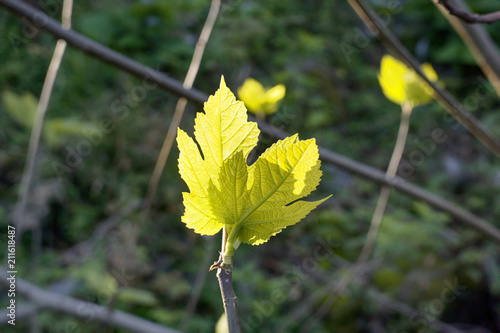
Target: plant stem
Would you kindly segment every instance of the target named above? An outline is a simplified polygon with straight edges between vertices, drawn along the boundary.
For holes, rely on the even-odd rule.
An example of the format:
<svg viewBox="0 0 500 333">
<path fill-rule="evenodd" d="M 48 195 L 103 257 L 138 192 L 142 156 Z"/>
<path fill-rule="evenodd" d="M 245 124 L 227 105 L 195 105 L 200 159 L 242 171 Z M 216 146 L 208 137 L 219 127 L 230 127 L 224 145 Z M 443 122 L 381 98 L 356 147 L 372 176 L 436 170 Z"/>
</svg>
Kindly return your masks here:
<svg viewBox="0 0 500 333">
<path fill-rule="evenodd" d="M 386 185 L 383 185 L 380 192 L 375 211 L 373 215 L 369 230 L 367 235 L 367 239 L 358 258 L 357 262 L 363 263 L 367 261 L 374 247 L 379 229 L 384 215 L 390 192 L 390 187 Z M 399 166 L 406 142 L 409 128 L 410 117 L 412 112 L 412 106 L 408 103 L 404 103 L 402 106 L 402 111 L 400 125 L 396 142 L 391 158 L 386 174 L 391 179 L 395 177 Z"/>
<path fill-rule="evenodd" d="M 240 333 L 239 320 L 237 309 L 237 298 L 234 292 L 232 284 L 232 268 L 233 270 L 232 259 L 230 264 L 224 263 L 225 254 L 228 244 L 229 236 L 225 227 L 224 226 L 222 236 L 222 243 L 219 261 L 217 263 L 217 276 L 221 292 L 222 299 L 226 316 L 228 331 L 230 333 Z M 230 247 L 233 248 L 232 241 Z M 234 231 L 230 234 L 234 234 Z"/>
<path fill-rule="evenodd" d="M 342 295 L 354 279 L 361 271 L 368 260 L 376 243 L 377 237 L 385 211 L 391 188 L 387 185 L 383 185 L 381 189 L 375 210 L 370 225 L 365 243 L 353 267 L 338 283 L 334 284 L 334 289 L 313 316 L 305 323 L 299 332 L 311 332 L 315 324 L 321 320 L 328 312 L 337 300 L 336 295 Z M 412 111 L 412 105 L 408 103 L 401 104 L 402 110 L 400 124 L 396 141 L 386 174 L 387 178 L 392 180 L 396 175 L 403 153 L 406 142 L 409 129 L 410 118 Z"/>
<path fill-rule="evenodd" d="M 217 276 L 221 292 L 228 328 L 228 333 L 240 333 L 239 320 L 237 308 L 237 302 L 238 300 L 234 292 L 232 284 L 232 265 L 225 265 L 219 268 L 218 267 Z"/>
</svg>

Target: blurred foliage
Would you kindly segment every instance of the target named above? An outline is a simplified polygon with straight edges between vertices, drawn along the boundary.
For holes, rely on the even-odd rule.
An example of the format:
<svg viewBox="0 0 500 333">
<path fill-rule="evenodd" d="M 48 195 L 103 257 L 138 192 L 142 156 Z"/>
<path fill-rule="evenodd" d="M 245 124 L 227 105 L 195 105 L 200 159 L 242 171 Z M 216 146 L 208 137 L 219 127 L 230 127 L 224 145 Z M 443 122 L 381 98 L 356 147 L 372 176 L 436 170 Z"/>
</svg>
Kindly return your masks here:
<svg viewBox="0 0 500 333">
<path fill-rule="evenodd" d="M 141 226 L 137 244 L 131 243 L 127 230 L 141 221 L 140 212 L 124 213 L 137 199 L 142 199 L 178 98 L 69 47 L 62 62 L 49 107 L 28 213 L 42 226 L 42 247 L 37 257 L 32 255 L 33 232 L 28 231 L 18 240 L 17 261 L 19 276 L 45 288 L 68 279 L 77 283 L 73 296 L 106 306 L 113 302 L 115 307 L 174 328 L 179 327 L 203 257 L 215 260 L 219 254 L 179 221 L 183 211 L 181 193 L 186 190 L 177 171 L 177 150 L 170 156 L 149 218 Z M 380 169 L 386 169 L 397 133 L 400 109 L 384 97 L 376 79 L 384 49 L 364 27 L 345 1 L 233 1 L 223 3 L 194 87 L 213 94 L 222 73 L 233 91 L 251 76 L 266 86 L 284 84 L 287 92 L 277 111 L 266 119 L 272 124 L 302 138 L 317 137 L 318 144 Z M 428 325 L 438 317 L 453 323 L 469 319 L 470 326 L 492 322 L 489 304 L 498 312 L 500 291 L 498 247 L 483 236 L 425 205 L 395 192 L 391 196 L 373 256 L 375 267 L 362 280 L 381 292 L 419 310 L 412 319 L 393 311 L 367 292 L 366 286 L 355 282 L 316 326 L 314 332 L 343 332 L 370 331 L 378 322 L 389 332 L 432 332 Z M 318 198 L 327 193 L 335 193 L 326 206 L 293 229 L 287 230 L 262 247 L 241 246 L 235 258 L 234 280 L 244 332 L 276 332 L 285 322 L 293 333 L 315 313 L 329 292 L 322 288 L 346 274 L 338 260 L 354 261 L 362 247 L 380 187 L 326 164 Z M 409 137 L 402 164 L 408 180 L 456 203 L 500 227 L 499 162 L 434 102 L 417 109 L 412 116 Z M 210 4 L 200 0 L 149 1 L 75 2 L 73 28 L 115 50 L 182 81 Z M 34 111 L 56 40 L 48 34 L 27 34 L 28 27 L 6 11 L 0 10 L 0 34 L 7 37 L 0 46 L 0 225 L 5 231 L 15 205 L 26 154 Z M 392 29 L 420 61 L 432 63 L 444 84 L 490 131 L 499 132 L 499 101 L 462 42 L 430 0 L 398 2 L 372 1 Z M 214 272 L 208 274 L 196 311 L 189 323 L 189 332 L 213 332 L 223 310 Z M 38 318 L 44 332 L 102 331 L 102 324 L 42 310 Z M 442 311 L 431 311 L 445 289 L 456 280 L 464 289 L 455 288 L 457 301 L 444 303 Z M 498 8 L 498 1 L 481 0 L 468 3 L 479 13 Z M 192 128 L 197 106 L 189 104 L 182 128 Z M 298 317 L 289 317 L 314 292 L 324 296 L 305 306 Z M 500 31 L 495 24 L 486 27 L 496 43 L 500 44 Z M 99 227 L 118 215 L 118 222 L 104 232 Z M 74 247 L 90 239 L 91 247 L 76 253 Z M 275 141 L 264 136 L 258 154 Z M 432 138 L 437 128 L 446 136 L 442 143 Z M 27 321 L 18 322 L 15 332 L 28 331 Z M 476 309 L 483 317 L 463 316 L 469 309 Z M 59 20 L 60 10 L 49 14 Z"/>
</svg>

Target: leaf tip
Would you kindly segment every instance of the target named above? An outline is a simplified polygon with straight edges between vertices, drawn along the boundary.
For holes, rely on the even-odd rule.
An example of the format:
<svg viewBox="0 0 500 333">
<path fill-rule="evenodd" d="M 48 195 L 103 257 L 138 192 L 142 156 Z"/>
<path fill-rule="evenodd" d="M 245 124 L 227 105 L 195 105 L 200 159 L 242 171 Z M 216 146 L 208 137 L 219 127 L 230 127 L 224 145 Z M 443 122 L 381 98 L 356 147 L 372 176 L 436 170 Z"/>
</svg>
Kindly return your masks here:
<svg viewBox="0 0 500 333">
<path fill-rule="evenodd" d="M 220 89 L 227 88 L 227 86 L 225 82 L 224 76 L 222 75 L 221 74 Z"/>
</svg>

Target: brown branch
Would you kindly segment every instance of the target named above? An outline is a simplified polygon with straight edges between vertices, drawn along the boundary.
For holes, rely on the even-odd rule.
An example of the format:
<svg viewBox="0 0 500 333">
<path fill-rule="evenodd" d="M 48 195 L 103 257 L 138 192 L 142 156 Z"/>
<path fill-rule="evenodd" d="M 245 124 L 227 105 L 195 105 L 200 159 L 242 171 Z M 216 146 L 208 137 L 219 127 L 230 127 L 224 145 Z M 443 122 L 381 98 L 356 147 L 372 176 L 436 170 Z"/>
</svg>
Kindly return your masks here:
<svg viewBox="0 0 500 333">
<path fill-rule="evenodd" d="M 500 53 L 495 43 L 486 30 L 484 26 L 480 25 L 473 25 L 465 23 L 457 17 L 452 15 L 442 6 L 434 0 L 433 1 L 436 6 L 443 14 L 470 50 L 477 63 L 495 90 L 498 96 L 500 96 Z M 455 5 L 465 10 L 469 10 L 467 4 L 462 0 L 454 0 Z"/>
<path fill-rule="evenodd" d="M 75 317 L 80 318 L 87 322 L 96 320 L 114 327 L 119 327 L 133 332 L 144 333 L 142 332 L 155 333 L 180 333 L 179 331 L 165 327 L 139 317 L 117 310 L 110 312 L 108 308 L 103 306 L 55 293 L 46 291 L 17 277 L 16 278 L 16 291 L 23 295 L 33 303 L 40 307 L 54 310 L 68 314 Z M 6 279 L 8 275 L 5 269 L 0 268 L 0 283 L 5 285 L 10 282 Z"/>
<path fill-rule="evenodd" d="M 30 138 L 25 167 L 22 175 L 19 193 L 19 198 L 15 210 L 14 221 L 17 227 L 20 236 L 23 231 L 25 223 L 25 212 L 36 164 L 36 158 L 38 154 L 42 132 L 45 117 L 52 92 L 57 75 L 67 44 L 64 39 L 59 39 L 56 44 L 46 75 L 42 88 L 36 111 Z M 64 0 L 62 14 L 62 29 L 67 30 L 71 28 L 71 16 L 73 4 L 73 0 Z M 34 244 L 39 239 L 40 227 L 38 222 L 34 227 Z M 33 252 L 39 253 L 38 250 Z"/>
<path fill-rule="evenodd" d="M 227 320 L 228 327 L 229 333 L 239 333 L 240 331 L 238 315 L 237 306 L 238 300 L 233 289 L 232 282 L 232 265 L 225 265 L 222 267 L 218 268 L 217 275 L 218 280 Z"/>
<path fill-rule="evenodd" d="M 348 0 L 348 2 L 365 24 L 368 27 L 372 30 L 386 47 L 395 55 L 411 68 L 434 90 L 436 99 L 445 109 L 450 114 L 470 132 L 477 139 L 492 152 L 500 157 L 500 144 L 497 139 L 485 130 L 482 125 L 473 115 L 466 111 L 456 99 L 444 89 L 437 86 L 436 82 L 430 81 L 422 71 L 419 63 L 394 34 L 386 26 L 382 19 L 365 0 Z"/>
<path fill-rule="evenodd" d="M 459 18 L 464 21 L 468 23 L 484 23 L 489 24 L 494 23 L 500 21 L 500 11 L 493 12 L 485 14 L 480 14 L 472 13 L 458 6 L 451 1 L 447 0 L 433 0 L 436 4 L 440 4 L 441 6 L 445 8 L 448 13 Z"/>
<path fill-rule="evenodd" d="M 36 26 L 58 37 L 66 40 L 68 44 L 84 52 L 132 74 L 155 83 L 161 88 L 187 98 L 201 105 L 208 99 L 208 95 L 195 89 L 185 89 L 181 83 L 160 72 L 154 70 L 83 36 L 75 31 L 62 29 L 58 23 L 40 11 L 19 1 L 13 0 L 0 0 L 0 4 L 14 13 L 22 15 Z M 362 163 L 356 161 L 320 146 L 319 152 L 321 160 L 347 170 L 357 175 L 380 184 L 385 184 L 413 198 L 425 202 L 434 208 L 448 213 L 457 220 L 480 232 L 500 244 L 500 231 L 494 226 L 477 216 L 446 200 L 404 180 L 400 177 L 391 178 L 386 176 L 384 172 Z M 250 120 L 257 121 L 262 132 L 276 139 L 281 139 L 289 136 L 289 134 L 265 122 L 257 120 L 249 115 Z M 419 68 L 418 72 L 423 75 Z"/>
</svg>

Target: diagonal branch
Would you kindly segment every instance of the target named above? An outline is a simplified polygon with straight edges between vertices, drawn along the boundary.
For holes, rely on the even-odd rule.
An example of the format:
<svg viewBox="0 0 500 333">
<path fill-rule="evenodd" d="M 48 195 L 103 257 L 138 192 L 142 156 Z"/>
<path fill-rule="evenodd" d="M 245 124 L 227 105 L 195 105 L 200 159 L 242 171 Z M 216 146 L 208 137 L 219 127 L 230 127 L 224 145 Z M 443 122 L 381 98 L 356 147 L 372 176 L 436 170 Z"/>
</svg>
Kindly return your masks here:
<svg viewBox="0 0 500 333">
<path fill-rule="evenodd" d="M 449 113 L 459 122 L 475 137 L 492 152 L 500 157 L 500 144 L 495 137 L 488 133 L 474 116 L 466 111 L 456 99 L 445 90 L 437 86 L 435 82 L 430 81 L 422 71 L 419 63 L 400 41 L 386 26 L 384 22 L 368 3 L 363 0 L 348 0 L 349 4 L 368 27 L 375 30 L 374 32 L 384 45 L 395 55 L 406 63 L 410 67 L 426 82 L 431 86 L 435 93 L 435 98 L 445 109 Z"/>
<path fill-rule="evenodd" d="M 471 13 L 456 5 L 453 1 L 445 0 L 433 0 L 435 3 L 440 5 L 445 8 L 448 13 L 459 18 L 464 21 L 468 23 L 485 23 L 489 24 L 494 23 L 500 21 L 500 11 L 493 12 L 485 14 L 481 14 Z"/>
<path fill-rule="evenodd" d="M 66 40 L 68 44 L 82 51 L 106 62 L 127 72 L 155 83 L 162 89 L 187 98 L 201 105 L 208 99 L 208 95 L 195 89 L 185 89 L 180 82 L 147 66 L 143 65 L 88 38 L 74 31 L 61 29 L 60 25 L 42 12 L 16 0 L 0 0 L 0 4 L 15 13 L 20 14 L 39 28 L 47 31 L 55 36 Z M 400 177 L 391 178 L 386 176 L 384 172 L 365 164 L 356 161 L 320 146 L 319 150 L 320 158 L 324 161 L 349 171 L 357 175 L 380 184 L 385 184 L 413 198 L 425 202 L 434 208 L 448 213 L 457 220 L 480 232 L 500 244 L 500 231 L 494 226 L 477 216 L 440 197 L 406 181 Z M 257 120 L 253 117 L 248 118 L 253 121 L 257 121 L 262 132 L 276 139 L 282 139 L 289 136 L 289 134 L 265 122 Z"/>
<path fill-rule="evenodd" d="M 146 218 L 150 210 L 154 196 L 156 193 L 159 182 L 172 147 L 176 132 L 179 126 L 185 110 L 188 101 L 186 97 L 181 97 L 178 101 L 170 124 L 154 169 L 150 179 L 146 194 L 143 212 L 143 221 Z M 195 79 L 198 72 L 206 45 L 210 36 L 218 14 L 220 6 L 220 0 L 212 0 L 208 15 L 197 42 L 195 48 L 194 54 L 183 84 L 184 89 L 188 89 L 192 88 Z"/>
<path fill-rule="evenodd" d="M 477 63 L 492 85 L 499 97 L 500 95 L 500 53 L 495 43 L 486 30 L 484 26 L 480 25 L 474 25 L 468 24 L 447 12 L 445 8 L 441 6 L 434 0 L 434 4 L 436 5 L 453 27 L 467 46 L 476 60 Z M 467 4 L 462 0 L 455 0 L 454 3 L 464 10 L 468 10 Z"/>
<path fill-rule="evenodd" d="M 146 332 L 151 333 L 180 333 L 179 331 L 165 327 L 155 323 L 118 310 L 110 312 L 108 308 L 103 306 L 55 293 L 46 291 L 21 279 L 16 277 L 16 290 L 27 298 L 34 304 L 40 307 L 54 310 L 68 314 L 82 319 L 87 322 L 95 320 L 116 327 L 124 328 L 133 332 L 142 333 Z M 7 279 L 8 275 L 5 269 L 0 268 L 0 282 L 6 286 L 9 282 Z"/>
</svg>

